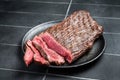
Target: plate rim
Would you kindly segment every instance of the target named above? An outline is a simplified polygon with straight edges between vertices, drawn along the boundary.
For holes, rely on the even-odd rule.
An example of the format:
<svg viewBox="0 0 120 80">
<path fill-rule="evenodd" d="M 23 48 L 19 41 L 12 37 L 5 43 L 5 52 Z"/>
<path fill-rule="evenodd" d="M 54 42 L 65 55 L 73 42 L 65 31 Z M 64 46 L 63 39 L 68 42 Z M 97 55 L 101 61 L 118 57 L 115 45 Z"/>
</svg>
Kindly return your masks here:
<svg viewBox="0 0 120 80">
<path fill-rule="evenodd" d="M 90 63 L 94 61 L 100 57 L 104 52 L 106 48 L 106 41 L 103 34 L 101 36 L 103 39 L 104 45 L 101 52 L 94 58 L 93 58 L 90 60 L 86 62 L 82 63 L 78 65 L 64 66 L 60 65 L 62 66 L 58 66 L 54 65 L 56 66 L 52 65 L 50 65 L 47 67 L 54 68 L 73 68 L 82 66 Z M 62 20 L 54 20 L 52 21 L 48 21 L 37 25 L 33 27 L 29 30 L 27 31 L 23 37 L 22 41 L 22 47 L 21 45 L 22 49 L 22 52 L 25 53 L 24 51 L 24 47 L 23 46 L 24 46 L 23 42 L 24 42 L 26 37 L 28 36 L 31 31 L 37 28 L 40 26 L 44 25 L 54 22 L 58 23 L 57 22 Z M 42 29 L 44 27 L 40 27 Z"/>
</svg>

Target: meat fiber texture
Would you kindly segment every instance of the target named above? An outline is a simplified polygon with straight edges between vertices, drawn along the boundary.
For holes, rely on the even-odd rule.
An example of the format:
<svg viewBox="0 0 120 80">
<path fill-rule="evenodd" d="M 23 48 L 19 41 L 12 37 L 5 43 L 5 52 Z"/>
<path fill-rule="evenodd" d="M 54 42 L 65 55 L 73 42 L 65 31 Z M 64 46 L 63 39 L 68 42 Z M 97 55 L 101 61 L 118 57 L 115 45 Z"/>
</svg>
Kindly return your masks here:
<svg viewBox="0 0 120 80">
<path fill-rule="evenodd" d="M 35 36 L 32 41 L 30 40 L 29 39 L 26 43 L 26 49 L 24 57 L 24 60 L 27 67 L 32 61 L 33 63 L 33 61 L 41 65 L 46 65 L 47 66 L 51 64 L 61 65 L 61 64 L 65 63 L 65 62 L 64 58 L 57 53 L 53 50 L 49 48 L 48 48 L 47 44 L 43 41 L 41 37 Z"/>
<path fill-rule="evenodd" d="M 41 54 L 34 46 L 31 40 L 28 40 L 26 43 L 26 49 L 24 57 L 24 59 L 26 66 L 31 65 L 29 64 L 33 62 L 33 61 L 41 65 L 49 65 L 49 63 L 45 58 L 41 56 Z"/>
<path fill-rule="evenodd" d="M 32 53 L 33 51 L 34 55 L 33 58 L 35 62 L 41 65 L 41 64 L 44 65 L 49 65 L 49 62 L 48 61 L 43 58 L 45 57 L 42 57 L 40 52 L 35 48 L 31 40 L 29 40 L 28 39 L 27 44 L 30 48 Z"/>
<path fill-rule="evenodd" d="M 48 64 L 55 63 L 56 65 L 60 65 L 64 63 L 65 63 L 64 58 L 68 63 L 72 63 L 75 60 L 82 56 L 85 52 L 91 48 L 92 48 L 93 45 L 96 39 L 101 35 L 102 35 L 103 29 L 103 27 L 101 26 L 91 17 L 89 12 L 82 10 L 79 11 L 76 11 L 65 19 L 59 23 L 55 25 L 52 26 L 33 38 L 32 42 L 36 50 L 38 50 L 38 52 L 36 52 L 32 49 L 33 52 L 36 53 L 40 52 L 39 53 L 41 56 L 42 57 L 50 63 Z M 26 49 L 25 57 L 26 56 L 26 54 L 30 54 L 28 53 L 31 48 L 29 49 L 30 48 Z M 30 64 L 31 61 L 28 61 L 31 60 L 32 60 L 30 56 L 30 59 L 28 60 L 27 59 L 27 64 Z M 38 61 L 41 63 L 43 61 L 39 59 Z M 26 60 L 25 58 L 24 58 L 25 62 Z"/>
<path fill-rule="evenodd" d="M 37 49 L 41 52 L 41 48 L 44 52 L 43 57 L 45 54 L 45 57 L 43 58 L 45 58 L 51 63 L 55 63 L 56 65 L 60 65 L 64 63 L 65 62 L 63 57 L 61 56 L 53 50 L 49 48 L 48 48 L 47 44 L 43 41 L 41 37 L 35 36 L 33 40 L 33 43 Z"/>
</svg>

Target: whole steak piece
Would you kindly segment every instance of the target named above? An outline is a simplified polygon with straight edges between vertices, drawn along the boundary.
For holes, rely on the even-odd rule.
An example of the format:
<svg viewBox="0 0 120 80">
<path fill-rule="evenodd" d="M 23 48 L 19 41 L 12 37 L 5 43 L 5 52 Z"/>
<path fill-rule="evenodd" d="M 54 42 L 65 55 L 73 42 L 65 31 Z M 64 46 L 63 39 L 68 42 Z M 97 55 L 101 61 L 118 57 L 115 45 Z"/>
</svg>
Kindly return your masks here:
<svg viewBox="0 0 120 80">
<path fill-rule="evenodd" d="M 62 56 L 70 63 L 75 60 L 77 59 L 93 46 L 94 41 L 101 35 L 102 35 L 103 30 L 102 26 L 101 26 L 91 17 L 89 12 L 82 10 L 78 11 L 77 11 L 72 14 L 61 22 L 49 28 L 39 35 L 43 35 L 42 38 L 45 41 L 49 48 L 50 48 L 58 53 Z M 67 54 L 65 53 L 61 53 L 64 52 L 68 52 Z M 45 36 L 47 35 L 48 37 Z M 64 47 L 65 49 L 62 48 Z M 50 42 L 51 41 L 53 42 Z M 69 59 L 66 59 L 67 58 Z"/>
</svg>

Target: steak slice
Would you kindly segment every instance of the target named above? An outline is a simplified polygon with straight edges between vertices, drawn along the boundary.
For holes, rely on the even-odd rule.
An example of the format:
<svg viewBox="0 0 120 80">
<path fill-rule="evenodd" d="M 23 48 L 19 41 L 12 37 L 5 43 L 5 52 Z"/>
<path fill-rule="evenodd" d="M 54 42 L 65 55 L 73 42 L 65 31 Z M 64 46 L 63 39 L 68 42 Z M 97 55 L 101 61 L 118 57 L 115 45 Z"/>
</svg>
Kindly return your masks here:
<svg viewBox="0 0 120 80">
<path fill-rule="evenodd" d="M 64 55 L 63 56 L 63 57 L 67 58 L 64 56 L 65 54 L 71 56 L 72 54 L 72 60 L 69 60 L 67 59 L 69 63 L 70 63 L 78 58 L 89 49 L 93 47 L 92 46 L 95 40 L 102 34 L 103 30 L 102 26 L 101 26 L 91 17 L 89 12 L 82 10 L 78 11 L 77 11 L 72 14 L 61 22 L 53 26 L 52 26 L 46 30 L 42 33 L 39 35 L 44 34 L 45 34 L 45 36 L 41 38 L 47 43 L 47 44 L 49 47 L 50 48 L 57 52 Z M 65 52 L 67 50 L 69 53 L 69 50 L 71 54 L 63 53 L 60 52 Z M 51 36 L 48 37 L 48 35 L 50 35 L 54 38 L 49 37 Z M 67 49 L 62 49 L 60 48 L 64 48 L 63 47 Z M 46 34 L 46 32 L 47 33 L 47 37 Z M 49 39 L 51 40 L 48 40 Z M 50 41 L 52 42 L 49 42 Z M 64 51 L 61 51 L 62 50 Z"/>
<path fill-rule="evenodd" d="M 30 47 L 26 45 L 26 50 L 24 56 L 24 61 L 27 67 L 33 60 L 33 58 L 34 54 Z"/>
<path fill-rule="evenodd" d="M 64 58 L 62 57 L 54 51 L 48 48 L 48 47 L 44 41 L 43 41 L 41 37 L 35 36 L 33 40 L 32 41 L 36 48 L 41 51 L 41 47 L 42 49 L 43 50 L 45 55 L 46 55 L 46 57 L 50 63 L 55 63 L 56 65 L 60 65 L 64 63 L 65 63 Z"/>
<path fill-rule="evenodd" d="M 40 52 L 34 47 L 31 40 L 29 40 L 28 39 L 27 44 L 31 49 L 34 53 L 34 61 L 42 65 L 49 65 L 49 62 L 42 57 Z"/>
<path fill-rule="evenodd" d="M 45 41 L 48 46 L 49 47 L 53 50 L 60 54 L 61 56 L 65 57 L 66 60 L 70 63 L 72 61 L 72 57 L 71 52 L 64 47 L 55 40 L 49 33 L 46 32 L 43 34 L 38 35 Z"/>
</svg>

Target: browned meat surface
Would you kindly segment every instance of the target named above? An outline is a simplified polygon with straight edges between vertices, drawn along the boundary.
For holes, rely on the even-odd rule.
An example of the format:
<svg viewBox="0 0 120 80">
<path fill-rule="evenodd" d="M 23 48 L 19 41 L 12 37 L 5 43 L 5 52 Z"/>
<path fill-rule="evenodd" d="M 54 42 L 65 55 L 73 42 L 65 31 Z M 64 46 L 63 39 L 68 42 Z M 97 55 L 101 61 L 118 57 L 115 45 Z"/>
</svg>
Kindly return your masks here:
<svg viewBox="0 0 120 80">
<path fill-rule="evenodd" d="M 102 34 L 103 30 L 102 26 L 98 25 L 98 23 L 94 20 L 93 19 L 90 15 L 89 12 L 81 10 L 79 11 L 77 11 L 72 14 L 61 22 L 49 28 L 42 33 L 43 35 L 46 32 L 50 34 L 53 38 L 54 36 L 55 41 L 56 41 L 64 47 L 71 52 L 72 56 L 72 60 L 73 61 L 69 62 L 70 63 L 78 58 L 89 49 L 91 48 L 93 44 L 96 39 L 97 38 Z M 47 44 L 49 47 L 50 48 L 54 50 L 55 51 L 52 47 L 53 45 L 51 46 Z M 43 37 L 43 40 L 47 43 L 48 43 L 46 39 L 46 42 Z M 57 47 L 58 49 L 61 47 Z"/>
</svg>

